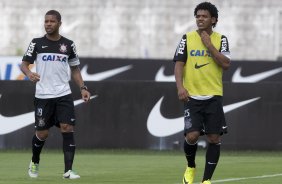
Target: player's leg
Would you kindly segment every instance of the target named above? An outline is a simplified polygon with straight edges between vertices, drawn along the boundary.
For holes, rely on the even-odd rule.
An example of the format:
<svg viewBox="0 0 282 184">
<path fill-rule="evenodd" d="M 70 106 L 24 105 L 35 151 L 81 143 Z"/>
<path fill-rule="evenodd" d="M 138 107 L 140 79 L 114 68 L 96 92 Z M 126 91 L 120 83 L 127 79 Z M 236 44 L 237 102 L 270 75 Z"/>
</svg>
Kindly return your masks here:
<svg viewBox="0 0 282 184">
<path fill-rule="evenodd" d="M 190 183 L 192 184 L 194 180 L 195 174 L 196 165 L 195 161 L 197 149 L 198 145 L 197 146 L 197 141 L 200 134 L 199 132 L 195 131 L 186 134 L 184 144 L 184 149 L 185 155 L 187 162 L 187 167 L 184 174 L 183 181 L 184 184 Z"/>
<path fill-rule="evenodd" d="M 38 177 L 39 165 L 40 159 L 40 155 L 46 139 L 47 139 L 49 131 L 49 129 L 52 125 L 50 124 L 50 120 L 53 114 L 53 110 L 52 104 L 53 106 L 52 100 L 48 99 L 41 99 L 35 98 L 34 102 L 35 108 L 35 128 L 36 130 L 34 135 L 32 139 L 32 158 L 30 163 L 29 166 L 28 172 L 30 177 L 34 178 Z"/>
<path fill-rule="evenodd" d="M 220 155 L 220 144 L 221 146 L 220 139 L 220 135 L 213 134 L 209 134 L 208 136 L 207 134 L 208 144 L 208 145 L 206 153 L 206 160 L 204 173 L 203 177 L 203 181 L 210 181 L 212 177 L 218 163 Z"/>
<path fill-rule="evenodd" d="M 39 165 L 40 158 L 40 154 L 44 145 L 45 141 L 48 136 L 48 130 L 43 130 L 45 131 L 36 131 L 32 139 L 32 159 L 30 163 L 28 172 L 30 177 L 34 178 L 38 177 Z"/>
<path fill-rule="evenodd" d="M 188 184 L 186 183 L 192 184 L 194 179 L 195 173 L 196 164 L 195 161 L 197 149 L 198 145 L 197 144 L 198 139 L 200 135 L 200 132 L 202 125 L 200 114 L 200 109 L 201 105 L 199 101 L 192 99 L 191 99 L 186 103 L 184 105 L 184 124 L 185 122 L 184 131 L 185 138 L 184 145 L 184 149 L 185 155 L 187 162 L 187 166 L 186 170 L 184 174 L 183 181 L 184 184 Z"/>
<path fill-rule="evenodd" d="M 75 173 L 72 168 L 75 154 L 76 146 L 74 136 L 75 115 L 74 110 L 73 100 L 71 96 L 72 95 L 68 95 L 58 98 L 56 115 L 57 119 L 60 123 L 60 129 L 62 134 L 63 140 L 63 144 L 64 162 L 65 166 L 64 173 L 66 173 L 62 176 L 65 178 L 74 179 L 80 178 L 80 176 Z"/>
<path fill-rule="evenodd" d="M 184 146 L 184 150 L 187 162 L 188 167 L 196 168 L 195 160 L 197 149 L 197 142 L 200 135 L 201 134 L 197 131 L 192 132 L 188 133 L 187 133 L 185 137 Z"/>
<path fill-rule="evenodd" d="M 40 154 L 43 147 L 46 139 L 47 139 L 49 130 L 43 130 L 41 131 L 36 131 L 35 134 L 32 139 L 32 154 L 33 152 L 32 158 L 32 162 L 39 164 L 40 158 Z"/>
<path fill-rule="evenodd" d="M 76 146 L 75 144 L 73 127 L 72 125 L 61 123 L 61 130 L 63 138 L 63 151 L 64 155 L 65 171 L 63 176 L 64 178 L 75 179 L 80 178 L 80 176 L 73 171 L 73 167 L 72 169 L 74 159 Z"/>
<path fill-rule="evenodd" d="M 209 101 L 206 107 L 205 112 L 204 123 L 205 121 L 205 131 L 207 136 L 208 144 L 206 155 L 206 160 L 204 173 L 203 178 L 203 184 L 206 180 L 206 183 L 210 182 L 215 170 L 219 160 L 220 155 L 221 135 L 227 130 L 225 129 L 224 131 L 223 125 L 226 125 L 223 109 L 222 104 L 222 97 L 216 96 L 209 100 Z"/>
</svg>

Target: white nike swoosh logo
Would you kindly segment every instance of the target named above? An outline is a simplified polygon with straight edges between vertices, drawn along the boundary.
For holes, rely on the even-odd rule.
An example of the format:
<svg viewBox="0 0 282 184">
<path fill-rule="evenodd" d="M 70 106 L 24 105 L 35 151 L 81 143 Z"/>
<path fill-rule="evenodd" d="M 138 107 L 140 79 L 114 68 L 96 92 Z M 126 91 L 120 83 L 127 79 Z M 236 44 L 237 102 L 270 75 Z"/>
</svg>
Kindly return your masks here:
<svg viewBox="0 0 282 184">
<path fill-rule="evenodd" d="M 216 165 L 217 163 L 212 162 L 208 162 L 208 164 L 212 165 Z"/>
<path fill-rule="evenodd" d="M 242 68 L 240 66 L 234 73 L 232 78 L 232 82 L 237 83 L 253 83 L 258 82 L 262 80 L 272 76 L 281 72 L 282 71 L 282 67 L 278 68 L 263 72 L 247 76 L 242 76 L 241 73 Z"/>
<path fill-rule="evenodd" d="M 163 65 L 158 71 L 155 77 L 155 81 L 160 82 L 175 82 L 175 77 L 174 75 L 168 76 L 164 74 L 165 67 Z"/>
<path fill-rule="evenodd" d="M 132 65 L 128 65 L 123 67 L 121 67 L 106 71 L 98 73 L 93 74 L 89 74 L 87 73 L 88 67 L 88 65 L 85 65 L 81 70 L 81 74 L 83 79 L 86 81 L 98 81 L 106 79 L 123 72 L 128 70 L 132 68 L 133 67 Z"/>
<path fill-rule="evenodd" d="M 164 137 L 172 135 L 178 133 L 178 132 L 183 131 L 184 128 L 183 117 L 172 119 L 168 119 L 162 116 L 160 109 L 163 98 L 163 96 L 156 104 L 151 111 L 147 120 L 147 128 L 150 133 L 154 136 L 159 137 Z M 239 102 L 233 104 L 227 105 L 223 107 L 224 111 L 224 113 L 227 113 L 231 111 L 236 109 L 260 99 L 260 97 L 256 97 L 251 99 Z"/>
<path fill-rule="evenodd" d="M 195 24 L 195 23 L 194 21 L 190 21 L 190 22 L 184 24 L 176 23 L 175 22 L 174 28 L 174 32 L 178 34 L 185 33 L 186 33 L 189 28 L 193 28 Z"/>
<path fill-rule="evenodd" d="M 10 117 L 6 117 L 0 114 L 0 135 L 10 133 L 34 123 L 34 111 L 32 112 L 30 112 L 15 116 Z M 74 101 L 74 106 L 76 106 L 84 102 L 84 100 L 80 99 Z M 92 96 L 91 95 L 90 99 L 96 98 L 98 96 L 96 95 Z"/>
<path fill-rule="evenodd" d="M 42 48 L 47 48 L 49 46 L 42 46 Z"/>
</svg>

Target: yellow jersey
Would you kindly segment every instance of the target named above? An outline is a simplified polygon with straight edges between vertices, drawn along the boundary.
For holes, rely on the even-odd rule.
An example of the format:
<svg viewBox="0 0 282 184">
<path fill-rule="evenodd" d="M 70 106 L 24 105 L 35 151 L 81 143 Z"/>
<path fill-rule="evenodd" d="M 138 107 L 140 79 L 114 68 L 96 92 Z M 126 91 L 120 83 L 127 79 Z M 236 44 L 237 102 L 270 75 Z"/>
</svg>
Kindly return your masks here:
<svg viewBox="0 0 282 184">
<path fill-rule="evenodd" d="M 184 69 L 183 80 L 184 86 L 188 91 L 191 96 L 212 96 L 217 95 L 222 96 L 223 94 L 222 77 L 223 71 L 222 67 L 217 64 L 211 56 L 208 50 L 202 42 L 201 38 L 197 31 L 196 31 L 186 33 L 187 42 L 186 40 L 187 48 L 187 60 Z M 222 35 L 214 31 L 210 36 L 212 44 L 214 45 L 217 50 L 220 50 L 222 43 Z"/>
</svg>

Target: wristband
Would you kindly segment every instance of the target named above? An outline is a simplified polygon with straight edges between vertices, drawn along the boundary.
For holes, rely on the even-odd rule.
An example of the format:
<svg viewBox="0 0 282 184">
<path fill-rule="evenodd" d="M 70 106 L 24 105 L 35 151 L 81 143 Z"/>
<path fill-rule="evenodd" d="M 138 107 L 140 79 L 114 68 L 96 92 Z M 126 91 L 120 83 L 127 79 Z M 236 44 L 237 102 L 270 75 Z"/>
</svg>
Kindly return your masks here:
<svg viewBox="0 0 282 184">
<path fill-rule="evenodd" d="M 87 85 L 86 87 L 85 85 L 80 87 L 80 91 L 84 90 L 88 91 Z"/>
</svg>

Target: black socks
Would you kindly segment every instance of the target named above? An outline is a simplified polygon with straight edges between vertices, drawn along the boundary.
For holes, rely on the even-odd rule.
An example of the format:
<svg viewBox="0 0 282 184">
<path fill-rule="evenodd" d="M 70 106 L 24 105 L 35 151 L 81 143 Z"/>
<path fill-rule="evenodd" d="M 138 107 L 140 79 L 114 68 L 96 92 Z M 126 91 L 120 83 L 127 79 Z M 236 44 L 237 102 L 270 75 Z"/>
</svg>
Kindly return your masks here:
<svg viewBox="0 0 282 184">
<path fill-rule="evenodd" d="M 32 151 L 33 155 L 32 156 L 32 162 L 33 162 L 38 164 L 40 160 L 40 154 L 45 142 L 45 140 L 42 140 L 38 139 L 36 135 L 34 135 L 32 139 Z"/>
<path fill-rule="evenodd" d="M 220 143 L 215 144 L 209 143 L 206 154 L 206 161 L 204 174 L 203 181 L 208 180 L 210 180 L 214 172 L 216 167 L 219 160 L 220 154 Z"/>
<path fill-rule="evenodd" d="M 186 158 L 188 165 L 188 167 L 194 168 L 196 167 L 195 160 L 197 148 L 198 147 L 197 143 L 193 144 L 188 144 L 186 140 L 184 142 L 184 150 Z"/>
<path fill-rule="evenodd" d="M 74 140 L 74 133 L 72 132 L 64 132 L 66 133 L 62 133 L 63 139 L 63 148 L 64 156 L 65 168 L 65 172 L 69 171 L 67 170 L 72 170 L 73 160 L 74 160 L 75 150 L 76 146 Z"/>
</svg>

